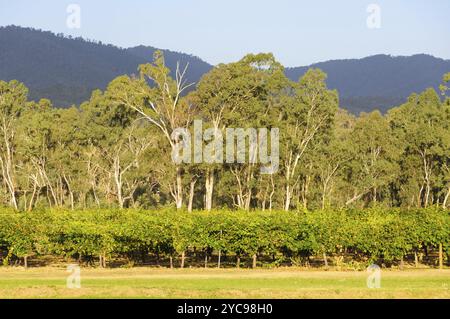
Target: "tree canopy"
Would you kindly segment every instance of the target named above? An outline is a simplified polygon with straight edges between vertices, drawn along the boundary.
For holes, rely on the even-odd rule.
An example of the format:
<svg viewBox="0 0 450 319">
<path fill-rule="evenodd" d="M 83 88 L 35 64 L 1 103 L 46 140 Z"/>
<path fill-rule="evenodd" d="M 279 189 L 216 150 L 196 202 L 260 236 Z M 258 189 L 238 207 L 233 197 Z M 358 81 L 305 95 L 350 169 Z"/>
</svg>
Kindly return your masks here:
<svg viewBox="0 0 450 319">
<path fill-rule="evenodd" d="M 26 211 L 44 207 L 79 208 L 102 207 L 131 207 L 154 208 L 166 206 L 192 209 L 237 208 L 246 210 L 257 209 L 313 209 L 329 207 L 426 207 L 435 205 L 447 208 L 450 204 L 450 101 L 448 85 L 450 73 L 444 75 L 439 93 L 431 88 L 410 96 L 407 102 L 382 115 L 379 111 L 352 116 L 340 108 L 338 92 L 327 88 L 325 80 L 327 75 L 319 69 L 310 69 L 297 81 L 291 81 L 284 74 L 284 67 L 270 54 L 249 54 L 237 62 L 217 65 L 195 84 L 187 82 L 184 75 L 189 66 L 178 64 L 176 70 L 169 70 L 161 53 L 156 51 L 153 63 L 140 65 L 138 76 L 120 76 L 113 80 L 104 91 L 93 91 L 90 99 L 77 108 L 61 109 L 53 107 L 50 100 L 28 101 L 26 87 L 18 81 L 0 82 L 0 200 L 3 205 Z M 259 163 L 225 163 L 211 162 L 173 163 L 171 155 L 183 141 L 172 136 L 179 127 L 192 134 L 196 120 L 202 120 L 204 129 L 211 128 L 225 137 L 227 128 L 279 128 L 279 170 L 272 175 L 261 172 Z M 210 142 L 202 139 L 206 148 Z"/>
</svg>

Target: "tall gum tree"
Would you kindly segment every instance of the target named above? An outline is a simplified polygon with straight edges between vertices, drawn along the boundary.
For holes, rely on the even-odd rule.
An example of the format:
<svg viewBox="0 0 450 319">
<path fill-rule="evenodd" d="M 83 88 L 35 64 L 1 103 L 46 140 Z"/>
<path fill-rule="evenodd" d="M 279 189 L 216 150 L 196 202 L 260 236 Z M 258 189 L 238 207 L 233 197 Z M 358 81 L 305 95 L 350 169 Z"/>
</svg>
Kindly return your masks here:
<svg viewBox="0 0 450 319">
<path fill-rule="evenodd" d="M 188 83 L 185 79 L 185 75 L 188 65 L 181 69 L 179 63 L 177 66 L 174 79 L 169 75 L 170 71 L 165 65 L 164 58 L 161 52 L 157 51 L 155 54 L 153 63 L 144 64 L 139 66 L 140 76 L 139 78 L 124 77 L 120 93 L 116 97 L 119 102 L 137 112 L 140 117 L 147 120 L 158 128 L 162 134 L 165 140 L 169 143 L 172 153 L 178 149 L 180 140 L 176 140 L 172 137 L 172 133 L 177 129 L 182 128 L 188 129 L 191 123 L 193 110 L 183 95 L 186 91 L 193 83 Z M 183 206 L 183 169 L 182 164 L 174 164 L 175 172 L 175 180 L 172 185 L 170 192 L 178 210 Z"/>
<path fill-rule="evenodd" d="M 405 148 L 401 161 L 403 185 L 414 185 L 409 192 L 402 192 L 405 202 L 411 197 L 418 207 L 425 207 L 438 202 L 441 197 L 444 202 L 446 197 L 442 193 L 443 175 L 440 173 L 448 162 L 450 145 L 449 112 L 448 102 L 442 103 L 436 92 L 430 88 L 419 94 L 412 94 L 406 103 L 389 111 L 389 119 L 395 135 L 403 137 Z"/>
<path fill-rule="evenodd" d="M 215 131 L 220 133 L 225 140 L 226 135 L 225 128 L 255 128 L 272 126 L 278 117 L 274 114 L 274 103 L 269 100 L 287 83 L 282 65 L 275 60 L 272 54 L 249 54 L 237 62 L 218 65 L 203 77 L 199 83 L 193 97 L 194 102 L 198 108 L 202 119 Z M 254 172 L 258 165 L 236 165 L 232 164 L 227 166 L 234 177 L 238 190 L 235 199 L 235 205 L 241 208 L 249 209 L 252 193 L 252 188 L 250 184 L 254 178 Z M 205 185 L 205 209 L 211 211 L 215 176 L 224 169 L 223 165 L 209 163 L 204 165 Z"/>
<path fill-rule="evenodd" d="M 443 82 L 440 87 L 441 94 L 444 99 L 443 104 L 444 119 L 444 123 L 446 123 L 446 130 L 447 134 L 444 140 L 445 145 L 444 149 L 445 155 L 443 159 L 442 167 L 444 168 L 443 174 L 444 186 L 446 185 L 447 189 L 444 192 L 444 197 L 442 206 L 445 210 L 450 204 L 450 96 L 447 95 L 450 90 L 448 86 L 450 82 L 450 72 L 443 75 Z"/>
<path fill-rule="evenodd" d="M 332 133 L 327 138 L 319 140 L 319 142 L 314 144 L 314 148 L 309 154 L 309 160 L 312 164 L 314 177 L 316 193 L 319 193 L 320 203 L 316 203 L 314 207 L 320 207 L 323 209 L 327 207 L 333 207 L 333 205 L 342 205 L 339 195 L 342 191 L 344 187 L 342 181 L 345 166 L 352 158 L 351 146 L 348 142 L 355 125 L 355 116 L 340 108 L 335 116 L 335 121 Z"/>
<path fill-rule="evenodd" d="M 282 109 L 283 113 L 280 122 L 282 137 L 282 158 L 284 173 L 285 196 L 284 203 L 284 210 L 289 210 L 295 189 L 298 185 L 301 176 L 299 172 L 302 158 L 309 147 L 312 140 L 319 138 L 330 131 L 333 123 L 334 117 L 338 107 L 338 96 L 336 91 L 328 90 L 325 82 L 326 74 L 318 69 L 309 69 L 299 81 L 291 84 L 290 92 L 284 98 Z"/>
<path fill-rule="evenodd" d="M 23 111 L 19 121 L 17 123 L 17 135 L 20 142 L 17 146 L 17 152 L 21 155 L 22 163 L 22 168 L 18 175 L 26 179 L 28 183 L 23 180 L 21 184 L 25 202 L 23 207 L 27 210 L 31 210 L 37 201 L 41 191 L 43 191 L 50 207 L 62 205 L 63 199 L 63 186 L 57 184 L 62 180 L 57 178 L 59 175 L 58 169 L 53 160 L 55 156 L 55 148 L 56 144 L 53 138 L 55 125 L 54 111 L 49 100 L 42 100 L 37 103 L 32 102 L 27 109 Z M 28 191 L 27 186 L 29 182 L 32 189 L 28 203 L 27 197 Z M 63 125 L 60 121 L 58 124 Z"/>
<path fill-rule="evenodd" d="M 0 159 L 0 164 L 3 181 L 7 189 L 10 196 L 10 203 L 13 208 L 18 209 L 16 182 L 15 151 L 15 147 L 16 141 L 15 137 L 16 131 L 16 123 L 22 112 L 26 106 L 27 96 L 28 90 L 23 84 L 15 80 L 9 81 L 11 82 L 0 81 Z"/>
<path fill-rule="evenodd" d="M 370 113 L 362 113 L 355 123 L 355 127 L 350 137 L 351 152 L 352 158 L 348 163 L 349 173 L 348 180 L 351 185 L 352 192 L 345 205 L 349 205 L 366 195 L 370 194 L 370 201 L 376 203 L 382 195 L 383 188 L 395 179 L 399 172 L 399 168 L 397 162 L 402 151 L 402 146 L 393 134 L 388 122 L 378 110 Z"/>
<path fill-rule="evenodd" d="M 110 83 L 104 94 L 98 91 L 94 93 L 89 102 L 82 105 L 84 128 L 90 138 L 90 151 L 87 155 L 88 164 L 87 169 L 95 168 L 98 175 L 94 176 L 94 180 L 99 177 L 103 179 L 104 193 L 113 195 L 117 199 L 117 203 L 120 208 L 126 207 L 127 202 L 134 201 L 134 194 L 142 179 L 133 173 L 140 168 L 143 159 L 143 155 L 154 141 L 155 137 L 148 133 L 148 123 L 143 120 L 135 120 L 136 112 L 132 109 L 118 102 L 123 82 L 129 79 L 125 77 L 119 77 Z M 96 186 L 93 182 L 92 187 Z"/>
</svg>

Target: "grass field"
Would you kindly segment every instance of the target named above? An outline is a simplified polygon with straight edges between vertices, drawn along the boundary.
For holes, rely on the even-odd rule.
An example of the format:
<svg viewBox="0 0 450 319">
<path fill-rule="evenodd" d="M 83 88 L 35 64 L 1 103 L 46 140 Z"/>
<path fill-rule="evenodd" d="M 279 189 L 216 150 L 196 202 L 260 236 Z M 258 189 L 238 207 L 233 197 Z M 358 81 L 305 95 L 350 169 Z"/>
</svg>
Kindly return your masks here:
<svg viewBox="0 0 450 319">
<path fill-rule="evenodd" d="M 383 270 L 381 276 L 381 288 L 368 289 L 366 285 L 367 272 L 363 271 L 339 271 L 307 270 L 291 268 L 283 268 L 266 270 L 234 269 L 161 269 L 150 268 L 106 269 L 81 268 L 81 289 L 70 289 L 66 287 L 66 279 L 68 275 L 65 268 L 48 267 L 27 269 L 8 267 L 0 267 L 0 298 L 446 298 L 450 298 L 450 270 L 425 269 L 421 270 Z"/>
</svg>

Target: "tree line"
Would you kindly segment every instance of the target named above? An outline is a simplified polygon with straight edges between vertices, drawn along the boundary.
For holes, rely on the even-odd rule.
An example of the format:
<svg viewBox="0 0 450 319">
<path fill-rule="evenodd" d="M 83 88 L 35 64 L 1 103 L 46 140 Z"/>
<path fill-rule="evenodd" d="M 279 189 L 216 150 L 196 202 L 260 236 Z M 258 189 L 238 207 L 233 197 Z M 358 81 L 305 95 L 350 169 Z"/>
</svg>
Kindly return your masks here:
<svg viewBox="0 0 450 319">
<path fill-rule="evenodd" d="M 179 65 L 175 70 L 168 70 L 161 52 L 156 52 L 152 63 L 140 65 L 136 75 L 116 77 L 104 92 L 95 90 L 88 101 L 68 109 L 54 108 L 50 100 L 28 101 L 26 87 L 18 81 L 0 82 L 0 202 L 17 210 L 30 211 L 37 208 L 157 208 L 173 206 L 191 211 L 195 209 L 288 210 L 329 208 L 363 208 L 375 206 L 416 208 L 434 206 L 446 208 L 450 205 L 450 99 L 448 95 L 450 73 L 445 74 L 439 92 L 430 88 L 418 94 L 412 94 L 405 103 L 382 114 L 376 111 L 355 116 L 340 108 L 338 92 L 327 89 L 325 73 L 318 69 L 310 69 L 296 82 L 287 79 L 282 65 L 270 54 L 248 55 L 236 62 L 217 65 L 195 85 L 185 81 L 186 66 Z M 204 126 L 223 131 L 228 127 L 251 128 L 279 128 L 280 166 L 277 174 L 260 174 L 260 164 L 251 162 L 219 164 L 197 163 L 176 165 L 171 158 L 171 152 L 178 145 L 171 135 L 176 128 L 191 130 L 195 119 L 202 119 Z"/>
<path fill-rule="evenodd" d="M 426 209 L 329 209 L 310 212 L 261 211 L 225 210 L 188 212 L 184 210 L 180 211 L 173 208 L 157 210 L 150 213 L 146 210 L 118 209 L 68 210 L 54 209 L 36 210 L 31 214 L 4 210 L 0 211 L 0 256 L 4 265 L 21 264 L 27 266 L 32 256 L 34 264 L 46 263 L 40 256 L 71 260 L 102 267 L 139 264 L 172 267 L 196 266 L 213 267 L 302 266 L 306 267 L 323 266 L 351 267 L 363 269 L 373 262 L 387 266 L 402 266 L 407 262 L 442 267 L 450 252 L 450 214 L 440 208 L 431 207 Z"/>
</svg>

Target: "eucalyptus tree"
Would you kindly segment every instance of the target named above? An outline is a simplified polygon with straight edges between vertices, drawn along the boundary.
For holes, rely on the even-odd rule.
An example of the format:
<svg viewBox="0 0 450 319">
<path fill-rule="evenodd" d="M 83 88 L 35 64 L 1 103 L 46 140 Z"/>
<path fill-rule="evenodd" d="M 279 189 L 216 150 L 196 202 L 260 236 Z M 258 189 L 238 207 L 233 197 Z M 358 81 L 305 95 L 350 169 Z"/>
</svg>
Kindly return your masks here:
<svg viewBox="0 0 450 319">
<path fill-rule="evenodd" d="M 24 209 L 31 210 L 38 201 L 42 189 L 45 193 L 50 206 L 61 204 L 58 198 L 57 188 L 54 176 L 56 169 L 51 162 L 51 155 L 54 145 L 52 138 L 52 131 L 54 123 L 52 106 L 50 100 L 41 100 L 37 103 L 31 102 L 28 107 L 24 110 L 16 126 L 18 143 L 16 149 L 21 158 L 21 168 L 18 175 L 20 176 L 22 192 L 24 196 Z M 27 193 L 30 193 L 30 200 L 27 199 Z"/>
<path fill-rule="evenodd" d="M 370 113 L 362 113 L 356 122 L 350 137 L 351 152 L 352 158 L 348 163 L 348 181 L 351 191 L 345 205 L 350 205 L 364 196 L 369 196 L 372 202 L 376 202 L 380 199 L 382 199 L 384 188 L 394 181 L 399 172 L 399 167 L 397 162 L 402 152 L 402 142 L 394 136 L 388 122 L 379 111 L 374 111 Z"/>
<path fill-rule="evenodd" d="M 270 209 L 270 193 L 260 198 L 262 188 L 274 190 L 273 180 L 278 168 L 272 167 L 273 162 L 268 166 L 261 157 L 262 152 L 267 155 L 277 147 L 279 131 L 280 106 L 279 97 L 283 94 L 288 82 L 284 75 L 282 65 L 276 61 L 271 54 L 259 54 L 257 55 L 248 55 L 240 61 L 246 71 L 245 81 L 250 93 L 246 102 L 242 104 L 239 110 L 239 117 L 229 124 L 239 128 L 233 133 L 242 133 L 235 144 L 234 136 L 230 142 L 231 134 L 226 133 L 227 147 L 231 144 L 236 146 L 236 161 L 226 166 L 234 178 L 234 204 L 239 208 L 248 210 L 257 204 L 253 202 L 266 198 Z M 248 147 L 247 149 L 239 139 L 244 139 L 248 139 Z M 245 158 L 244 163 L 239 163 L 239 157 Z M 278 154 L 270 154 L 271 159 Z M 229 156 L 227 149 L 227 157 Z"/>
<path fill-rule="evenodd" d="M 157 51 L 154 55 L 154 59 L 153 63 L 144 64 L 139 66 L 140 75 L 139 78 L 123 76 L 117 88 L 119 93 L 116 96 L 116 101 L 134 111 L 142 118 L 148 121 L 158 128 L 166 142 L 168 143 L 173 154 L 179 149 L 182 141 L 179 136 L 172 136 L 177 129 L 183 128 L 187 130 L 189 128 L 194 110 L 183 96 L 186 91 L 192 84 L 186 82 L 185 75 L 188 65 L 181 69 L 178 63 L 175 72 L 175 80 L 169 75 L 170 71 L 165 65 L 163 53 Z M 170 192 L 174 199 L 177 209 L 183 207 L 183 165 L 174 163 L 175 173 L 175 179 L 170 188 Z M 166 161 L 171 161 L 168 155 Z"/>
<path fill-rule="evenodd" d="M 138 170 L 143 159 L 142 156 L 152 143 L 152 136 L 147 133 L 146 122 L 134 120 L 136 115 L 134 111 L 121 103 L 117 97 L 124 81 L 128 79 L 124 77 L 118 77 L 109 84 L 107 89 L 103 94 L 97 90 L 92 96 L 89 102 L 81 106 L 87 143 L 87 161 L 89 173 L 95 172 L 91 184 L 94 188 L 98 180 L 102 180 L 102 188 L 106 198 L 113 196 L 117 201 L 118 207 L 123 208 L 127 201 L 133 201 L 134 194 L 141 181 L 141 177 L 132 171 Z"/>
<path fill-rule="evenodd" d="M 52 146 L 52 151 L 50 159 L 52 164 L 55 169 L 60 192 L 65 192 L 60 195 L 61 201 L 61 206 L 65 201 L 73 210 L 78 203 L 78 207 L 86 207 L 86 194 L 89 190 L 89 180 L 86 178 L 85 157 L 84 149 L 85 145 L 82 118 L 79 108 L 73 106 L 66 109 L 52 109 L 52 124 L 51 128 Z"/>
<path fill-rule="evenodd" d="M 30 210 L 36 205 L 40 203 L 40 198 L 43 194 L 49 206 L 66 206 L 75 207 L 76 197 L 80 197 L 85 188 L 84 171 L 81 166 L 81 150 L 79 145 L 80 115 L 79 110 L 74 107 L 63 109 L 54 108 L 49 100 L 43 99 L 38 102 L 29 102 L 27 108 L 23 112 L 17 124 L 17 137 L 19 141 L 16 148 L 21 160 L 19 174 L 21 181 L 21 195 L 23 193 L 24 209 Z"/>
<path fill-rule="evenodd" d="M 0 164 L 2 176 L 2 181 L 6 188 L 9 195 L 11 207 L 18 208 L 16 177 L 15 146 L 17 142 L 16 137 L 16 124 L 18 119 L 26 106 L 28 90 L 23 84 L 15 80 L 9 81 L 11 82 L 0 81 Z"/>
<path fill-rule="evenodd" d="M 310 145 L 313 140 L 321 138 L 330 133 L 333 124 L 334 116 L 338 107 L 338 97 L 337 92 L 328 89 L 325 82 L 326 74 L 318 69 L 310 69 L 295 83 L 291 83 L 290 93 L 285 95 L 282 102 L 282 116 L 280 122 L 282 133 L 282 139 L 281 147 L 285 190 L 284 209 L 289 210 L 295 189 L 299 187 L 301 164 L 305 152 L 309 150 Z"/>
<path fill-rule="evenodd" d="M 406 103 L 389 111 L 389 119 L 396 135 L 403 137 L 405 150 L 400 163 L 402 170 L 399 180 L 403 202 L 407 202 L 409 206 L 413 205 L 426 207 L 433 203 L 437 203 L 440 197 L 445 196 L 442 192 L 443 175 L 442 170 L 448 162 L 450 145 L 449 108 L 446 102 L 442 103 L 434 89 L 428 89 L 420 94 L 412 94 Z"/>
<path fill-rule="evenodd" d="M 220 64 L 214 68 L 201 79 L 193 96 L 194 103 L 198 108 L 201 117 L 221 138 L 226 137 L 226 128 L 241 128 L 250 129 L 262 127 L 270 128 L 276 120 L 274 97 L 288 83 L 283 73 L 283 66 L 275 60 L 272 54 L 249 54 L 237 62 L 226 64 Z M 238 189 L 233 199 L 236 206 L 248 209 L 252 198 L 252 190 L 255 177 L 255 171 L 258 167 L 255 163 L 241 164 L 228 163 L 229 165 L 222 166 L 216 165 L 223 163 L 223 153 L 214 158 L 219 161 L 204 164 L 205 180 L 205 209 L 210 210 L 212 206 L 212 202 L 215 177 L 218 173 L 232 174 Z M 226 142 L 234 145 L 234 140 Z"/>
<path fill-rule="evenodd" d="M 346 184 L 344 180 L 346 164 L 352 159 L 352 146 L 350 142 L 350 137 L 354 129 L 356 121 L 356 116 L 343 109 L 339 109 L 335 116 L 335 122 L 333 132 L 325 149 L 323 155 L 319 155 L 321 159 L 317 160 L 316 164 L 319 169 L 319 179 L 321 187 L 321 207 L 324 208 L 328 206 L 343 206 L 346 201 L 345 194 Z"/>
<path fill-rule="evenodd" d="M 248 102 L 251 98 L 253 88 L 246 77 L 249 75 L 244 63 L 240 61 L 235 63 L 225 64 L 220 64 L 204 75 L 198 85 L 193 97 L 194 102 L 200 111 L 201 119 L 205 121 L 205 124 L 211 126 L 216 136 L 224 137 L 225 128 L 234 125 L 237 118 L 242 112 L 243 105 Z M 205 201 L 205 210 L 211 210 L 212 206 L 215 177 L 221 169 L 223 164 L 223 153 L 213 157 L 214 161 L 211 163 L 204 163 Z M 214 162 L 217 158 L 218 163 Z"/>
<path fill-rule="evenodd" d="M 445 210 L 450 203 L 450 123 L 450 96 L 447 95 L 450 90 L 449 86 L 450 78 L 450 72 L 443 76 L 442 84 L 440 86 L 440 91 L 444 98 L 444 100 L 442 104 L 443 108 L 444 123 L 446 123 L 447 135 L 446 133 L 445 142 L 444 153 L 442 165 L 443 169 L 443 180 L 444 192 L 443 201 L 442 205 Z M 445 191 L 445 187 L 447 188 Z"/>
<path fill-rule="evenodd" d="M 343 201 L 339 198 L 343 192 L 345 187 L 342 181 L 344 174 L 346 165 L 352 158 L 352 146 L 349 142 L 356 120 L 354 116 L 342 109 L 339 109 L 335 116 L 335 122 L 332 132 L 328 138 L 320 140 L 318 143 L 314 143 L 314 148 L 310 159 L 317 184 L 315 193 L 319 195 L 320 203 L 315 205 L 323 209 L 330 206 L 337 205 Z"/>
</svg>

